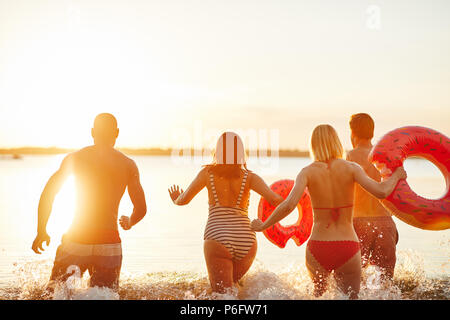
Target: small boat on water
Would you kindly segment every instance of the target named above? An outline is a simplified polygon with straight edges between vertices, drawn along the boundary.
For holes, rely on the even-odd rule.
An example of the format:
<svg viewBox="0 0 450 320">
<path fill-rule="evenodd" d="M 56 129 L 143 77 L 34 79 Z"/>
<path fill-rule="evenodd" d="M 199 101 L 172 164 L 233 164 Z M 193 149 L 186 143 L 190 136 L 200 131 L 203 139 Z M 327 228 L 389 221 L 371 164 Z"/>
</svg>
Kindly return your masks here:
<svg viewBox="0 0 450 320">
<path fill-rule="evenodd" d="M 22 155 L 18 154 L 13 154 L 12 157 L 12 159 L 17 160 L 23 159 Z"/>
</svg>

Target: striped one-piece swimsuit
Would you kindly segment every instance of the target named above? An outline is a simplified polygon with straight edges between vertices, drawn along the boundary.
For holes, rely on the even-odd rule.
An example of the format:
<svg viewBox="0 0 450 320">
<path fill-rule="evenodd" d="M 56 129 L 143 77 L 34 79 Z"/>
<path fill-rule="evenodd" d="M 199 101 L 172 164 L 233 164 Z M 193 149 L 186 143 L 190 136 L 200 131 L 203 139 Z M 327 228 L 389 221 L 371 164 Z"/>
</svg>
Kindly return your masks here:
<svg viewBox="0 0 450 320">
<path fill-rule="evenodd" d="M 213 240 L 217 241 L 227 248 L 234 260 L 239 260 L 246 256 L 256 240 L 255 232 L 250 229 L 250 221 L 248 217 L 248 202 L 245 210 L 239 207 L 246 182 L 248 174 L 248 172 L 245 172 L 242 182 L 238 198 L 235 207 L 226 207 L 220 205 L 214 183 L 214 178 L 212 174 L 210 174 L 210 179 L 211 191 L 213 195 L 215 203 L 214 205 L 209 207 L 209 216 L 204 235 L 204 240 Z"/>
</svg>

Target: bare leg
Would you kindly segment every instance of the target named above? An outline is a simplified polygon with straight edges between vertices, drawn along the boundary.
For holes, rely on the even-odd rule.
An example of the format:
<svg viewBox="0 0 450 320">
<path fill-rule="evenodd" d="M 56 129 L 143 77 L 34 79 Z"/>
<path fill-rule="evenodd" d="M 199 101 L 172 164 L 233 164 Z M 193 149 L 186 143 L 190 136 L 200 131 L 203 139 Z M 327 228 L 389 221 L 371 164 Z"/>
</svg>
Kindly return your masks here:
<svg viewBox="0 0 450 320">
<path fill-rule="evenodd" d="M 227 289 L 233 287 L 233 263 L 232 256 L 224 246 L 218 242 L 213 240 L 204 240 L 204 253 L 205 259 L 207 266 L 210 284 L 214 292 L 224 293 Z"/>
<path fill-rule="evenodd" d="M 239 260 L 233 260 L 233 282 L 235 283 L 239 281 L 247 272 L 251 266 L 253 262 L 256 255 L 257 249 L 257 242 L 255 241 L 253 245 L 245 257 Z"/>
<path fill-rule="evenodd" d="M 314 297 L 320 297 L 326 291 L 327 287 L 327 279 L 330 273 L 324 269 L 317 261 L 307 247 L 306 252 L 306 266 L 314 285 Z"/>
<path fill-rule="evenodd" d="M 343 265 L 335 271 L 335 278 L 337 282 L 339 289 L 346 294 L 349 295 L 350 299 L 357 299 L 359 294 L 361 279 L 361 254 L 359 250 L 354 256 Z"/>
</svg>

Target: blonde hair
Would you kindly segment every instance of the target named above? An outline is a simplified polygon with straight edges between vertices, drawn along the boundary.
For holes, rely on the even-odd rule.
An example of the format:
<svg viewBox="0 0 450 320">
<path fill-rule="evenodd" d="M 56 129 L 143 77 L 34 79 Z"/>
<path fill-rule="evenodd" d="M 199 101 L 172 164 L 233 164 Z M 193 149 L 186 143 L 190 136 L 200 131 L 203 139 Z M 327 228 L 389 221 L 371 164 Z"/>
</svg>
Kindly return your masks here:
<svg viewBox="0 0 450 320">
<path fill-rule="evenodd" d="M 341 143 L 336 131 L 331 125 L 323 124 L 318 126 L 313 130 L 311 138 L 310 149 L 310 153 L 312 154 L 315 161 L 321 161 L 326 162 L 332 159 L 343 158 L 344 156 L 344 150 Z"/>
</svg>

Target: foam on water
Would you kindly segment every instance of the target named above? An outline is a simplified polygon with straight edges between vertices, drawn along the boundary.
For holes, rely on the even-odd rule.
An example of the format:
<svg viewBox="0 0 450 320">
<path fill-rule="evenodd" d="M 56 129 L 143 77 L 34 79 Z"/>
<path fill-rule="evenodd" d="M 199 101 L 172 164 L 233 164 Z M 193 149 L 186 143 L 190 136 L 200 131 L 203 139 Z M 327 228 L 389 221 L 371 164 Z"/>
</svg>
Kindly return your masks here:
<svg viewBox="0 0 450 320">
<path fill-rule="evenodd" d="M 121 274 L 120 289 L 116 292 L 107 288 L 89 287 L 87 273 L 81 278 L 69 277 L 65 283 L 56 285 L 53 293 L 49 293 L 45 290 L 53 262 L 49 260 L 44 260 L 16 264 L 15 268 L 16 281 L 0 288 L 0 299 L 38 299 L 109 300 L 126 299 L 135 300 L 146 299 L 161 300 L 182 299 L 204 300 L 217 299 L 223 300 L 244 299 L 266 299 L 270 300 L 285 299 L 302 300 L 307 299 L 330 299 L 334 300 L 349 299 L 337 289 L 336 281 L 330 276 L 328 290 L 319 298 L 313 296 L 313 286 L 304 264 L 292 264 L 276 270 L 270 270 L 260 261 L 256 260 L 250 271 L 242 280 L 239 288 L 233 288 L 224 294 L 212 294 L 206 273 L 198 272 L 158 272 L 135 274 L 131 274 L 123 270 Z M 382 281 L 381 272 L 377 267 L 371 266 L 363 270 L 359 299 L 385 300 L 412 299 L 450 299 L 450 278 L 427 277 L 424 270 L 423 258 L 414 250 L 399 251 L 395 274 L 393 281 Z"/>
</svg>

